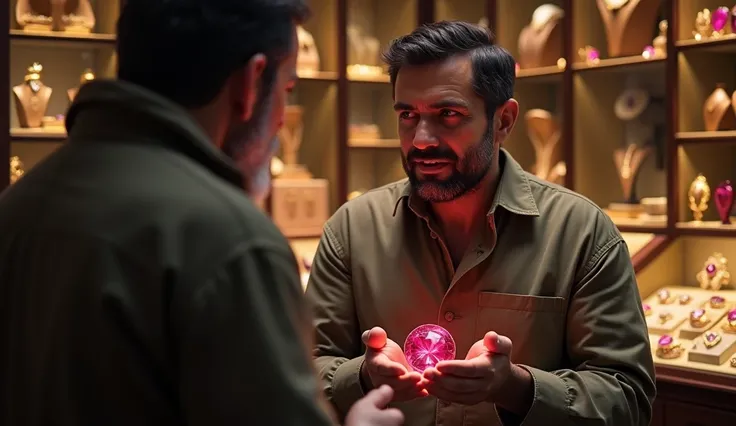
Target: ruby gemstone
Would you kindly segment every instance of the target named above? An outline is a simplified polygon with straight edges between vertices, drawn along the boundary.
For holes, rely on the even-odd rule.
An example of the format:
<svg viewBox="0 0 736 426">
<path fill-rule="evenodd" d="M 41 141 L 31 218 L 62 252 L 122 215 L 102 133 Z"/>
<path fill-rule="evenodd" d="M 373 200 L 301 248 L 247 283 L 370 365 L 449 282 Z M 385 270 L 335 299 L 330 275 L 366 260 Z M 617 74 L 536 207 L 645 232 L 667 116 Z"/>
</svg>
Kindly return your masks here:
<svg viewBox="0 0 736 426">
<path fill-rule="evenodd" d="M 729 18 L 729 7 L 718 7 L 712 14 L 711 20 L 712 26 L 715 31 L 719 31 L 723 30 L 728 22 Z"/>
<path fill-rule="evenodd" d="M 592 48 L 588 50 L 587 55 L 587 59 L 591 61 L 593 61 L 599 59 L 600 57 L 599 53 L 597 49 Z"/>
<path fill-rule="evenodd" d="M 647 304 L 643 303 L 645 304 L 642 304 L 643 311 L 645 311 L 646 312 L 651 310 L 651 306 Z"/>
<path fill-rule="evenodd" d="M 727 320 L 730 322 L 736 321 L 736 309 L 732 309 L 732 310 L 728 312 Z"/>
<path fill-rule="evenodd" d="M 723 297 L 719 296 L 712 296 L 710 300 L 711 304 L 720 304 L 725 303 L 725 299 Z"/>
<path fill-rule="evenodd" d="M 730 215 L 733 207 L 734 199 L 734 191 L 730 181 L 726 180 L 718 185 L 715 191 L 715 202 L 719 215 L 723 224 L 730 224 Z"/>
<path fill-rule="evenodd" d="M 705 315 L 705 310 L 703 309 L 697 309 L 692 312 L 691 317 L 696 320 L 699 319 Z"/>
<path fill-rule="evenodd" d="M 673 339 L 671 336 L 664 334 L 666 335 L 662 335 L 659 340 L 658 343 L 659 346 L 667 346 L 673 343 Z"/>
<path fill-rule="evenodd" d="M 706 266 L 706 271 L 709 276 L 710 276 L 714 275 L 716 271 L 716 267 L 715 265 L 711 263 Z"/>
<path fill-rule="evenodd" d="M 408 363 L 414 370 L 421 373 L 426 369 L 435 366 L 439 361 L 451 360 L 455 358 L 456 350 L 456 345 L 449 331 L 438 325 L 428 324 L 424 324 L 414 329 L 407 337 L 404 344 L 404 353 Z"/>
</svg>

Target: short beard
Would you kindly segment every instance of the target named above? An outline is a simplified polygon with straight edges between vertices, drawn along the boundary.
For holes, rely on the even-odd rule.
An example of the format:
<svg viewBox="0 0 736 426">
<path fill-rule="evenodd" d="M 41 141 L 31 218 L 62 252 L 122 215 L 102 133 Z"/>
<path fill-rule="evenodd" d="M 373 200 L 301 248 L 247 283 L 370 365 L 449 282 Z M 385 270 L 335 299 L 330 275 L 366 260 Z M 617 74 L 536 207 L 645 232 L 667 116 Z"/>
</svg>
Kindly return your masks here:
<svg viewBox="0 0 736 426">
<path fill-rule="evenodd" d="M 493 150 L 493 136 L 492 129 L 488 128 L 479 143 L 468 150 L 460 161 L 455 162 L 456 167 L 451 176 L 443 180 L 428 178 L 421 180 L 417 177 L 414 167 L 409 164 L 413 155 L 420 156 L 411 150 L 406 157 L 402 156 L 403 166 L 415 194 L 425 201 L 436 203 L 453 201 L 471 191 L 475 190 L 487 174 L 491 167 L 494 155 Z M 433 154 L 426 152 L 420 157 L 430 158 Z M 438 155 L 434 158 L 446 158 L 447 156 Z"/>
</svg>

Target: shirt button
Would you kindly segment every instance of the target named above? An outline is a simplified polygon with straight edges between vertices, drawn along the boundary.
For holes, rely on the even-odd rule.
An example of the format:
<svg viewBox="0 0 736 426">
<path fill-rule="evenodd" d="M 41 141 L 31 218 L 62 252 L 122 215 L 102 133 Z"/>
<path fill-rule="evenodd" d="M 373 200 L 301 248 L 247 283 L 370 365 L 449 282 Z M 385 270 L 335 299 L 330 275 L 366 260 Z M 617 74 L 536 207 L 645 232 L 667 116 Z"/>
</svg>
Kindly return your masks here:
<svg viewBox="0 0 736 426">
<path fill-rule="evenodd" d="M 451 322 L 454 320 L 455 316 L 454 312 L 448 311 L 444 313 L 444 318 L 447 322 Z"/>
</svg>

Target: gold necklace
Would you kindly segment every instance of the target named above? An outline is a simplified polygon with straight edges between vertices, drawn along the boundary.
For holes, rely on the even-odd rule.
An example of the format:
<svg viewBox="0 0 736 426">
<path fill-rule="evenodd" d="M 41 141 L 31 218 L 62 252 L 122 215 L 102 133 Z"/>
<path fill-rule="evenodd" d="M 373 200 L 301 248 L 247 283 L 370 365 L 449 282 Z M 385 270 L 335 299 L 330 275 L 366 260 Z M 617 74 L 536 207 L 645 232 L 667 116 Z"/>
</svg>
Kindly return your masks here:
<svg viewBox="0 0 736 426">
<path fill-rule="evenodd" d="M 633 144 L 628 147 L 623 160 L 621 170 L 621 177 L 625 179 L 629 179 L 632 174 L 632 169 L 631 165 L 634 154 L 636 150 L 636 145 Z"/>
</svg>

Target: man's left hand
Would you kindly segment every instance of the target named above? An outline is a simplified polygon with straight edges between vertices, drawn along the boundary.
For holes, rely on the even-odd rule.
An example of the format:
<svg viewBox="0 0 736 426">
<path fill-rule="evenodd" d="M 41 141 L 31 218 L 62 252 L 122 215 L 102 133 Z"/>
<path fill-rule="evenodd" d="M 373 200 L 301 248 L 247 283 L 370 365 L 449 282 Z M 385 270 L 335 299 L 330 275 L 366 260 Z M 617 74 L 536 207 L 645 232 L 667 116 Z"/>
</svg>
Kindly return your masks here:
<svg viewBox="0 0 736 426">
<path fill-rule="evenodd" d="M 507 337 L 501 336 L 494 332 L 488 332 L 484 337 L 472 346 L 464 360 L 441 361 L 433 368 L 426 369 L 423 375 L 423 385 L 428 392 L 441 400 L 466 405 L 473 405 L 486 401 L 491 401 L 503 390 L 511 375 L 512 365 L 509 358 L 512 350 L 512 341 Z"/>
</svg>

